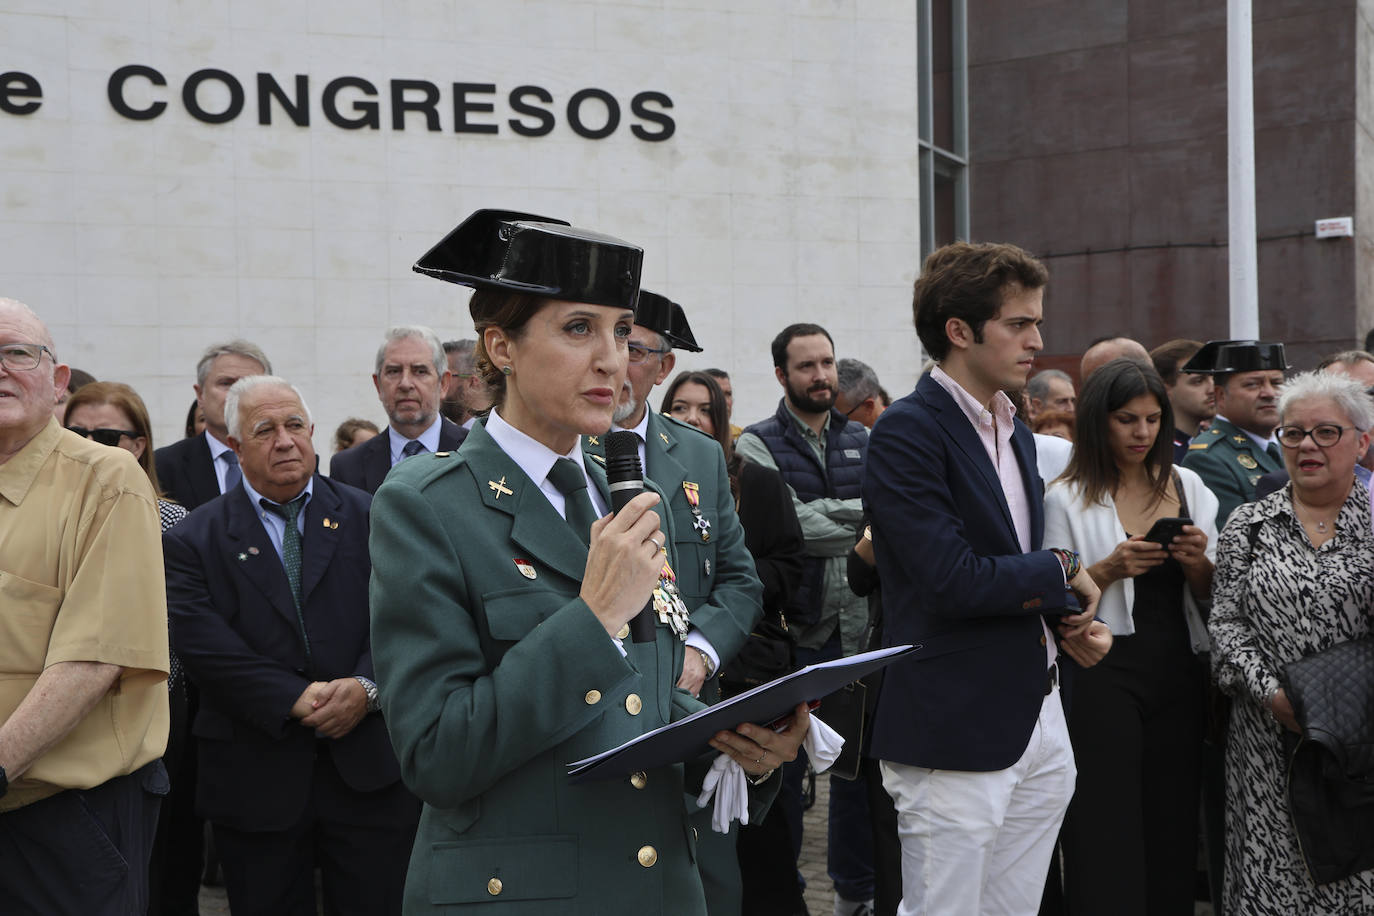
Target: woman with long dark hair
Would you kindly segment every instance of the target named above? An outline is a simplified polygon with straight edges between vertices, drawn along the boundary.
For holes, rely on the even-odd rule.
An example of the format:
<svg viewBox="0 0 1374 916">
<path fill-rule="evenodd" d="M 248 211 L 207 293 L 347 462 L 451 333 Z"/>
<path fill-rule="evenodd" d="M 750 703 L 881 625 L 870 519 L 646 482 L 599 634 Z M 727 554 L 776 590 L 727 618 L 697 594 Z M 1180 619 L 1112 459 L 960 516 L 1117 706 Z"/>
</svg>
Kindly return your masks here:
<svg viewBox="0 0 1374 916">
<path fill-rule="evenodd" d="M 1045 541 L 1075 550 L 1102 593 L 1097 615 L 1115 634 L 1113 648 L 1097 666 L 1076 671 L 1068 724 L 1079 775 L 1061 835 L 1065 872 L 1065 897 L 1070 914 L 1192 914 L 1206 671 L 1198 656 L 1209 646 L 1201 611 L 1211 596 L 1217 501 L 1194 472 L 1172 466 L 1172 412 L 1164 384 L 1150 364 L 1119 358 L 1094 372 L 1083 387 L 1077 407 L 1074 453 L 1066 470 L 1046 493 Z M 1147 539 L 1157 521 L 1170 520 L 1168 533 Z"/>
<path fill-rule="evenodd" d="M 790 634 L 782 608 L 787 604 L 803 571 L 804 539 L 787 486 L 777 471 L 744 460 L 734 452 L 724 394 L 715 378 L 704 372 L 680 372 L 665 389 L 659 411 L 700 429 L 718 441 L 727 457 L 727 469 L 746 543 L 763 586 L 764 616 L 735 660 L 722 660 L 722 695 L 728 697 L 790 669 Z M 740 827 L 736 849 L 744 888 L 741 912 L 755 916 L 794 916 L 805 911 L 788 825 L 779 810 L 759 823 Z"/>
</svg>

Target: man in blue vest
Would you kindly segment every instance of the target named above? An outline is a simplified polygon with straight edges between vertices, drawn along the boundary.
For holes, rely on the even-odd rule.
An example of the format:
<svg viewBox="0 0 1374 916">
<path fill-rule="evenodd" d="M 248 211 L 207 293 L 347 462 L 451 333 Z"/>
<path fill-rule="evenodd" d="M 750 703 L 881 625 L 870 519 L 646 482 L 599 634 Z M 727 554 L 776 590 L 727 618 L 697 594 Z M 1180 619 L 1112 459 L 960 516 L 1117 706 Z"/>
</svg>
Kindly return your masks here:
<svg viewBox="0 0 1374 916">
<path fill-rule="evenodd" d="M 860 486 L 868 436 L 866 428 L 834 408 L 839 383 L 832 337 L 818 324 L 790 324 L 771 342 L 775 374 L 785 393 L 774 416 L 745 428 L 735 448 L 744 459 L 778 470 L 790 488 L 806 542 L 806 563 L 802 581 L 784 614 L 797 636 L 797 661 L 803 665 L 857 653 L 867 621 L 867 602 L 848 587 L 845 570 L 848 555 L 857 538 L 862 512 Z M 832 778 L 830 794 L 828 871 L 835 883 L 837 916 L 868 912 L 873 894 L 872 848 L 865 783 Z M 805 764 L 800 757 L 784 769 L 784 784 L 778 800 L 792 827 L 794 851 L 801 849 L 800 786 Z"/>
</svg>

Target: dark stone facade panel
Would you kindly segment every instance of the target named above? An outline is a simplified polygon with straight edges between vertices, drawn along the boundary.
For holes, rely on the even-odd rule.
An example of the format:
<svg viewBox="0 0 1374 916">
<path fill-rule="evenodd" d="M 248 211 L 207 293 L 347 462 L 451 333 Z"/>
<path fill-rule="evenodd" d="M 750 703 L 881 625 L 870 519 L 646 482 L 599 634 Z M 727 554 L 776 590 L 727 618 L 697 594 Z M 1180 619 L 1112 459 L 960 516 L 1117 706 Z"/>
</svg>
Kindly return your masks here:
<svg viewBox="0 0 1374 916">
<path fill-rule="evenodd" d="M 971 226 L 975 237 L 991 239 L 983 227 L 996 228 L 996 239 L 1028 246 L 1042 253 L 1065 253 L 1124 246 L 1128 237 L 1127 203 L 1130 195 L 1128 154 L 1120 149 L 995 162 L 974 161 L 970 171 L 971 209 L 980 219 Z"/>
<path fill-rule="evenodd" d="M 1356 32 L 1354 10 L 1334 9 L 1310 14 L 1254 23 L 1254 100 L 1256 129 L 1325 121 L 1348 120 L 1355 118 Z"/>
<path fill-rule="evenodd" d="M 1335 123 L 1295 125 L 1256 131 L 1256 213 L 1259 238 L 1296 232 L 1313 233 L 1315 220 L 1324 218 L 1355 215 L 1355 190 L 1353 172 L 1356 127 L 1353 121 Z"/>
<path fill-rule="evenodd" d="M 1226 137 L 1221 135 L 1175 143 L 1130 148 L 1130 194 L 1129 209 L 1130 239 L 1133 245 L 1179 244 L 1225 241 L 1228 234 L 1228 170 Z"/>
<path fill-rule="evenodd" d="M 1132 253 L 1128 281 L 1132 292 L 1131 323 L 1133 335 L 1149 349 L 1173 338 L 1184 337 L 1205 340 L 1229 337 L 1229 295 L 1228 248 L 1223 247 L 1160 248 L 1138 249 Z"/>
<path fill-rule="evenodd" d="M 1032 4 L 1021 0 L 978 0 L 970 6 L 969 27 L 969 65 L 978 65 L 1085 49 L 1122 42 L 1127 40 L 1128 0 L 1041 0 Z"/>
<path fill-rule="evenodd" d="M 1211 0 L 1131 0 L 1129 17 L 1129 37 L 1132 41 L 1176 35 L 1191 34 L 1208 29 L 1225 29 L 1227 18 L 1226 4 Z"/>
<path fill-rule="evenodd" d="M 1127 59 L 1120 46 L 1072 53 L 970 68 L 970 151 L 973 159 L 982 162 L 1125 146 L 1128 140 L 1127 94 Z"/>
<path fill-rule="evenodd" d="M 1259 247 L 1260 305 L 1260 332 L 1266 338 L 1282 340 L 1304 356 L 1300 363 L 1290 351 L 1289 362 L 1299 366 L 1310 366 L 1321 356 L 1338 349 L 1349 349 L 1364 331 L 1356 327 L 1354 241 L 1348 238 L 1324 240 L 1306 237 L 1261 243 Z"/>
<path fill-rule="evenodd" d="M 1227 112 L 1225 31 L 1213 29 L 1194 33 L 1131 43 L 1129 48 L 1130 70 L 1130 119 L 1131 141 L 1134 145 L 1181 141 L 1225 132 Z"/>
</svg>

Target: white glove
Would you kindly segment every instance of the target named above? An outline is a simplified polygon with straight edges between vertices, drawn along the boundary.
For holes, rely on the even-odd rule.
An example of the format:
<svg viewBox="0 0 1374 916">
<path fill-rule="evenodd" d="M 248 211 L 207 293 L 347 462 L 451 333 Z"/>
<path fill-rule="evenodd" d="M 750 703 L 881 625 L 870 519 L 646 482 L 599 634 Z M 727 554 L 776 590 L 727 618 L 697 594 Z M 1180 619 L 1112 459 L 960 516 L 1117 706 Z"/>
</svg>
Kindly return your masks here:
<svg viewBox="0 0 1374 916">
<path fill-rule="evenodd" d="M 711 828 L 718 833 L 728 833 L 731 822 L 737 820 L 743 825 L 748 825 L 748 786 L 746 773 L 734 759 L 721 753 L 713 762 L 703 782 L 703 789 L 697 800 L 698 807 L 704 808 L 715 797 Z M 815 771 L 819 773 L 828 769 L 838 757 L 844 742 L 842 737 L 813 714 L 811 724 L 803 744 Z"/>
</svg>

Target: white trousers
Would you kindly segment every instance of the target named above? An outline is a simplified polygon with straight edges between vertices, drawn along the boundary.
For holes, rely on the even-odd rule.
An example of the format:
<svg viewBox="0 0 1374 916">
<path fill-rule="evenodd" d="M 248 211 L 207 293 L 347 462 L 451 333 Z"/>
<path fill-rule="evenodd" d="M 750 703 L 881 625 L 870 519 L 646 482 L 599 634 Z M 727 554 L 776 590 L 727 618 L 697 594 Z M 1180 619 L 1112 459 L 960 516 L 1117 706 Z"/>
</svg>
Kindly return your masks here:
<svg viewBox="0 0 1374 916">
<path fill-rule="evenodd" d="M 1035 727 L 1023 756 L 1007 770 L 988 772 L 937 770 L 881 761 L 884 787 L 895 803 L 902 854 L 903 897 L 897 916 L 1033 916 L 1037 913 L 1057 835 L 1074 788 L 1076 769 L 1058 687 L 1046 695 Z"/>
</svg>

